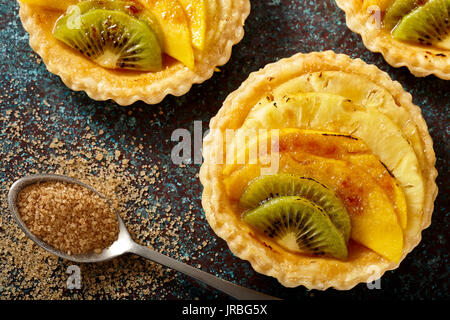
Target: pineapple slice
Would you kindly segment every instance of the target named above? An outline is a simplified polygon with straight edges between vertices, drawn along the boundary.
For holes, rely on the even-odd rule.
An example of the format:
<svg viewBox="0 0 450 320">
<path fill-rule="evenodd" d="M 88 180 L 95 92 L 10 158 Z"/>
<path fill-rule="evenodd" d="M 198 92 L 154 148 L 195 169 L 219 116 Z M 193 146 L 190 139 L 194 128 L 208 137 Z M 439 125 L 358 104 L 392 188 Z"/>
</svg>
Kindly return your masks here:
<svg viewBox="0 0 450 320">
<path fill-rule="evenodd" d="M 395 209 L 399 218 L 400 222 L 400 224 L 403 230 L 406 230 L 408 222 L 407 217 L 407 206 L 405 194 L 403 190 L 400 186 L 396 180 L 394 187 L 395 201 L 394 200 L 395 205 Z"/>
<path fill-rule="evenodd" d="M 299 128 L 324 130 L 349 134 L 362 139 L 372 151 L 387 167 L 396 178 L 405 193 L 408 211 L 408 221 L 419 223 L 424 201 L 424 184 L 419 163 L 413 148 L 404 137 L 401 130 L 385 115 L 377 110 L 365 109 L 353 104 L 345 98 L 340 96 L 322 93 L 303 93 L 290 97 L 284 96 L 281 100 L 267 101 L 262 101 L 256 105 L 248 115 L 240 131 L 244 131 L 253 128 Z"/>
<path fill-rule="evenodd" d="M 189 68 L 193 70 L 195 63 L 193 49 L 191 43 L 191 35 L 188 24 L 188 20 L 180 3 L 176 0 L 140 0 L 150 11 L 158 22 L 164 35 L 163 44 L 164 52 L 181 62 Z"/>
<path fill-rule="evenodd" d="M 179 0 L 180 4 L 182 5 L 188 19 L 189 24 L 192 36 L 192 43 L 194 47 L 200 50 L 203 50 L 205 46 L 206 26 L 206 17 L 207 13 L 206 0 Z"/>
<path fill-rule="evenodd" d="M 425 166 L 425 159 L 423 153 L 423 145 L 418 131 L 408 112 L 403 108 L 399 107 L 392 96 L 386 89 L 381 87 L 374 83 L 364 76 L 337 71 L 326 71 L 324 72 L 317 72 L 301 76 L 291 80 L 278 87 L 274 92 L 274 97 L 280 97 L 292 95 L 302 92 L 317 92 L 334 94 L 339 95 L 348 99 L 353 103 L 368 109 L 379 111 L 389 117 L 401 130 L 406 138 L 414 148 L 415 152 L 421 166 Z"/>
<path fill-rule="evenodd" d="M 52 0 L 19 0 L 20 2 L 31 5 L 41 6 L 47 8 L 47 9 L 65 11 L 71 5 L 77 4 L 78 0 L 60 0 L 56 1 Z"/>
</svg>

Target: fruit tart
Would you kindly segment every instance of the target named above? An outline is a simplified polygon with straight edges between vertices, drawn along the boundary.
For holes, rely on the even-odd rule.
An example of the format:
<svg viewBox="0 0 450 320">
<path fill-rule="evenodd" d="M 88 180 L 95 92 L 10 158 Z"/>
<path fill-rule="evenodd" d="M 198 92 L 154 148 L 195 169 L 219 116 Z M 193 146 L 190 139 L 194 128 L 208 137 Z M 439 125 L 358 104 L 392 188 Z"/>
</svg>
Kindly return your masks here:
<svg viewBox="0 0 450 320">
<path fill-rule="evenodd" d="M 207 220 L 218 236 L 226 240 L 231 250 L 236 256 L 249 261 L 256 271 L 276 278 L 287 288 L 302 285 L 310 289 L 349 289 L 361 282 L 375 281 L 386 271 L 394 269 L 421 240 L 421 231 L 430 224 L 434 200 L 437 194 L 435 160 L 432 142 L 425 122 L 418 107 L 412 103 L 412 97 L 387 75 L 376 67 L 327 50 L 321 53 L 299 54 L 270 65 L 252 75 L 234 92 L 230 94 L 217 114 L 210 122 L 210 133 L 205 137 L 203 149 L 204 161 L 200 171 L 200 178 L 204 187 L 202 202 Z"/>
<path fill-rule="evenodd" d="M 30 35 L 30 44 L 34 51 L 41 56 L 49 71 L 58 75 L 70 89 L 85 91 L 92 99 L 99 100 L 111 99 L 122 105 L 128 105 L 138 100 L 151 104 L 159 103 L 167 94 L 180 95 L 186 94 L 194 83 L 200 83 L 211 77 L 217 66 L 225 64 L 230 58 L 232 46 L 240 41 L 244 35 L 243 24 L 250 11 L 250 0 L 91 0 L 87 1 L 67 0 L 54 1 L 46 0 L 20 0 L 20 17 L 25 29 Z"/>
<path fill-rule="evenodd" d="M 389 64 L 395 67 L 407 66 L 415 76 L 421 77 L 433 74 L 442 79 L 450 80 L 450 0 L 336 0 L 338 6 L 345 11 L 348 27 L 353 31 L 360 34 L 365 45 L 371 51 L 381 53 Z"/>
</svg>

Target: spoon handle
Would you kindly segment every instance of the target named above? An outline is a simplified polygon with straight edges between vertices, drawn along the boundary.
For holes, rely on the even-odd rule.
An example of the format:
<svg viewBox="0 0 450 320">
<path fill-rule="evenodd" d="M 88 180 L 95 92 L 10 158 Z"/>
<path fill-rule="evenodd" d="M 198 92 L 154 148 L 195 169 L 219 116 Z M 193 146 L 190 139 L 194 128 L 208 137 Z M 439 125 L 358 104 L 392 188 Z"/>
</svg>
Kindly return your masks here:
<svg viewBox="0 0 450 320">
<path fill-rule="evenodd" d="M 206 284 L 239 300 L 280 300 L 280 299 L 246 288 L 224 280 L 186 264 L 148 248 L 135 243 L 129 251 L 129 252 L 133 253 L 180 272 Z"/>
</svg>

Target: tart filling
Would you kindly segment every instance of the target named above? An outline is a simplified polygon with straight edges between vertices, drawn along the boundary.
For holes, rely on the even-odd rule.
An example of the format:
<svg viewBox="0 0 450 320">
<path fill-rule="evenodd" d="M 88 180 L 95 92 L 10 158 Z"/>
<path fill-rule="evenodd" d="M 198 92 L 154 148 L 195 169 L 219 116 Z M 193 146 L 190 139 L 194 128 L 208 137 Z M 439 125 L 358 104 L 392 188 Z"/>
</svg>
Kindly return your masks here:
<svg viewBox="0 0 450 320">
<path fill-rule="evenodd" d="M 396 67 L 407 66 L 415 76 L 425 76 L 433 74 L 443 79 L 450 79 L 450 0 L 336 0 L 337 4 L 347 13 L 347 24 L 352 31 L 361 34 L 366 47 L 372 51 L 382 53 L 388 63 Z"/>
<path fill-rule="evenodd" d="M 200 83 L 212 75 L 216 66 L 226 63 L 231 53 L 231 47 L 243 38 L 243 23 L 249 13 L 250 7 L 248 0 L 204 0 L 198 1 L 182 0 L 93 0 L 85 1 L 69 0 L 60 2 L 41 0 L 25 0 L 20 2 L 21 7 L 20 14 L 24 27 L 30 34 L 30 43 L 33 48 L 43 59 L 50 71 L 57 74 L 72 89 L 86 91 L 91 98 L 98 100 L 112 99 L 123 105 L 128 105 L 140 99 L 148 103 L 159 103 L 167 94 L 180 95 L 186 93 L 193 83 Z"/>
<path fill-rule="evenodd" d="M 205 188 L 202 201 L 208 221 L 217 234 L 225 239 L 236 255 L 251 262 L 256 271 L 276 277 L 282 284 L 289 287 L 303 285 L 309 288 L 323 289 L 332 286 L 338 289 L 347 289 L 370 278 L 375 266 L 380 276 L 387 270 L 394 269 L 406 255 L 420 240 L 420 231 L 429 225 L 437 189 L 434 181 L 436 173 L 431 139 L 419 110 L 400 86 L 377 68 L 332 52 L 300 54 L 273 64 L 254 74 L 235 92 L 231 94 L 218 114 L 210 123 L 211 133 L 204 139 L 204 162 L 199 176 Z"/>
<path fill-rule="evenodd" d="M 385 8 L 383 22 L 383 27 L 391 32 L 394 38 L 400 40 L 407 41 L 426 46 L 432 46 L 446 50 L 450 50 L 450 0 L 430 0 L 426 1 L 412 0 L 395 0 L 389 6 Z"/>
<path fill-rule="evenodd" d="M 192 10 L 193 4 L 188 0 L 180 3 L 176 0 L 151 1 L 145 0 L 96 0 L 78 1 L 74 0 L 68 3 L 66 12 L 56 21 L 53 31 L 53 36 L 91 60 L 106 68 L 148 71 L 159 71 L 162 67 L 162 53 L 167 54 L 193 69 L 195 64 L 194 59 L 193 45 L 202 50 L 205 41 L 206 17 L 206 1 L 195 2 L 197 10 Z M 61 3 L 26 0 L 26 2 L 32 4 L 55 10 L 63 8 Z"/>
</svg>

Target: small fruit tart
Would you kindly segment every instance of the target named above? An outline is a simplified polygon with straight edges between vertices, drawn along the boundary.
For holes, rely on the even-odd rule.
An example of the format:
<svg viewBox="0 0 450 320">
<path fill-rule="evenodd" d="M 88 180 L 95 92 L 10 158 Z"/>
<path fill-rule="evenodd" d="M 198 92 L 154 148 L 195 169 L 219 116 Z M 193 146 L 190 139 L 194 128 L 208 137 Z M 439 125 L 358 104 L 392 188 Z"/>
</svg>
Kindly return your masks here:
<svg viewBox="0 0 450 320">
<path fill-rule="evenodd" d="M 434 201 L 437 194 L 435 160 L 432 141 L 419 107 L 413 104 L 411 95 L 405 92 L 400 85 L 375 66 L 329 51 L 320 53 L 298 54 L 270 65 L 250 75 L 238 90 L 230 94 L 210 124 L 210 132 L 204 141 L 203 153 L 205 160 L 200 171 L 200 179 L 204 187 L 202 202 L 207 219 L 217 235 L 226 240 L 232 252 L 239 257 L 249 261 L 257 272 L 277 278 L 287 288 L 302 285 L 310 289 L 349 289 L 359 283 L 377 280 L 385 271 L 395 269 L 404 258 L 421 241 L 421 231 L 430 224 Z"/>
<path fill-rule="evenodd" d="M 159 103 L 168 93 L 177 96 L 187 93 L 194 83 L 200 83 L 211 77 L 216 67 L 225 64 L 230 58 L 232 46 L 240 41 L 244 34 L 243 24 L 250 11 L 250 0 L 90 0 L 86 1 L 70 0 L 55 1 L 45 0 L 20 0 L 20 18 L 25 29 L 30 35 L 30 44 L 34 51 L 41 56 L 49 71 L 58 75 L 70 89 L 85 91 L 92 99 L 99 100 L 111 99 L 122 105 L 129 105 L 138 100 L 151 104 Z"/>
<path fill-rule="evenodd" d="M 337 5 L 346 12 L 347 26 L 353 31 L 360 34 L 366 47 L 373 52 L 380 52 L 389 64 L 395 67 L 405 66 L 416 76 L 421 77 L 433 74 L 440 78 L 450 80 L 450 0 L 336 0 Z"/>
</svg>

